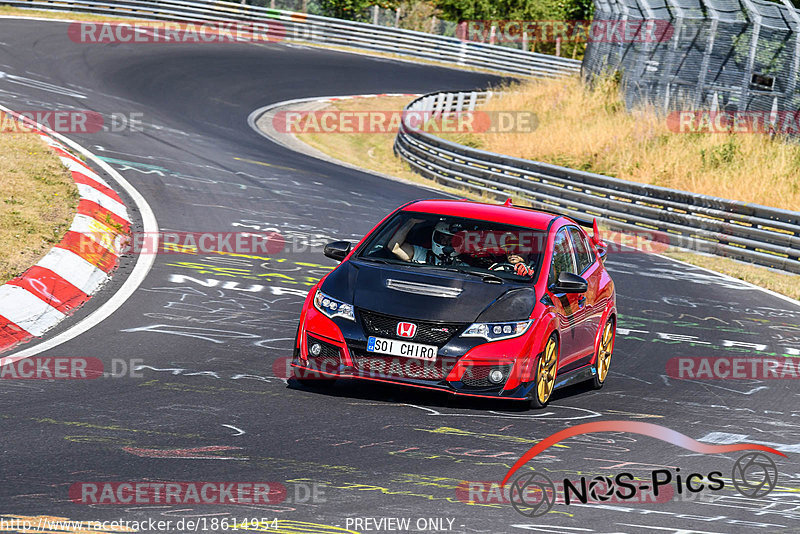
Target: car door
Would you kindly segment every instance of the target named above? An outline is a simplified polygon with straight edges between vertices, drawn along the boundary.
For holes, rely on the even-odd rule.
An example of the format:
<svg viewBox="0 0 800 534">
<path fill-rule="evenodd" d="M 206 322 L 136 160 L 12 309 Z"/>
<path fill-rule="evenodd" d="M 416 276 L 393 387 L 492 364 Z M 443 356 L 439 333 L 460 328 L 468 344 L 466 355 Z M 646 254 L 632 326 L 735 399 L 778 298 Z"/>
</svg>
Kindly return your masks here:
<svg viewBox="0 0 800 534">
<path fill-rule="evenodd" d="M 581 336 L 577 330 L 582 314 L 582 308 L 578 303 L 583 294 L 558 292 L 555 288 L 555 284 L 561 272 L 568 272 L 576 274 L 578 269 L 572 244 L 567 228 L 564 227 L 558 230 L 554 239 L 553 252 L 548 283 L 548 291 L 559 319 L 560 341 L 560 355 L 559 368 L 574 367 L 576 358 L 580 357 L 581 349 Z"/>
<path fill-rule="evenodd" d="M 580 317 L 575 327 L 576 331 L 576 367 L 590 362 L 594 352 L 594 343 L 603 311 L 602 303 L 598 302 L 598 297 L 600 278 L 600 265 L 592 251 L 585 234 L 577 226 L 569 226 L 567 229 L 571 239 L 577 265 L 577 274 L 586 279 L 588 288 L 585 294 L 578 294 L 578 304 Z"/>
</svg>

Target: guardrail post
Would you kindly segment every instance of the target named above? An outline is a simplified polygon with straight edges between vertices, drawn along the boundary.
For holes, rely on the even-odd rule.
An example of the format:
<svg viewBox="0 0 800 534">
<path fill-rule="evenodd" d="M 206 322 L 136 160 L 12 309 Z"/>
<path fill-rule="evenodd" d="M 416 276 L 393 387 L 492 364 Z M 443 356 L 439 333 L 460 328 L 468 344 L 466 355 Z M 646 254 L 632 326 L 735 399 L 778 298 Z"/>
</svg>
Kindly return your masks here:
<svg viewBox="0 0 800 534">
<path fill-rule="evenodd" d="M 451 111 L 453 97 L 453 93 L 447 92 L 445 100 L 444 107 L 442 111 L 447 112 Z"/>
<path fill-rule="evenodd" d="M 475 111 L 477 96 L 476 92 L 471 92 L 469 98 L 468 111 Z"/>
</svg>

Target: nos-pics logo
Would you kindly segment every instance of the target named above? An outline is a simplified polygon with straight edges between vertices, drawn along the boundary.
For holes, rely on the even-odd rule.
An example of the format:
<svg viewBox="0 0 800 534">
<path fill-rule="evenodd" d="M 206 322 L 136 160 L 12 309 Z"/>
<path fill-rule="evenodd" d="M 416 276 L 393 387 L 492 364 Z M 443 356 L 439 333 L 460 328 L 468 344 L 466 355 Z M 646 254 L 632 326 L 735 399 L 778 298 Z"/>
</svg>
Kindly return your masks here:
<svg viewBox="0 0 800 534">
<path fill-rule="evenodd" d="M 565 479 L 557 484 L 544 474 L 536 471 L 529 471 L 513 476 L 520 468 L 537 455 L 554 444 L 573 436 L 597 432 L 629 432 L 653 437 L 702 454 L 726 453 L 744 450 L 749 451 L 736 460 L 730 472 L 730 480 L 737 491 L 747 498 L 759 498 L 768 494 L 775 488 L 778 478 L 778 469 L 773 459 L 763 452 L 786 457 L 783 453 L 766 446 L 755 444 L 714 445 L 702 443 L 665 427 L 649 423 L 620 421 L 605 421 L 579 425 L 558 432 L 541 441 L 522 456 L 511 468 L 502 481 L 503 485 L 509 484 L 508 492 L 509 500 L 516 511 L 527 517 L 538 517 L 550 511 L 556 503 L 568 505 L 574 503 L 584 504 L 610 501 L 621 503 L 631 500 L 641 500 L 641 492 L 648 492 L 656 498 L 666 492 L 670 494 L 697 493 L 722 490 L 726 486 L 722 471 L 711 471 L 707 473 L 684 473 L 678 469 L 653 469 L 648 480 L 635 480 L 634 474 L 623 472 L 613 476 L 581 477 L 576 480 Z"/>
</svg>

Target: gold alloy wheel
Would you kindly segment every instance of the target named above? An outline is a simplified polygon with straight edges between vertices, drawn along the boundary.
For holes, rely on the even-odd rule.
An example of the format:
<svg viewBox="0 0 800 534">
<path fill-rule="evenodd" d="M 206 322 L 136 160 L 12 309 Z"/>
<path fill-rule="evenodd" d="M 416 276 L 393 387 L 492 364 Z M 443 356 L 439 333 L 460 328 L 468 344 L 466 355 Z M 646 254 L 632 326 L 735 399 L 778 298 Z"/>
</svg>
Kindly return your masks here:
<svg viewBox="0 0 800 534">
<path fill-rule="evenodd" d="M 600 383 L 604 382 L 607 376 L 610 365 L 613 349 L 614 337 L 612 321 L 607 321 L 600 344 L 597 362 L 598 379 Z"/>
<path fill-rule="evenodd" d="M 555 338 L 551 336 L 539 361 L 537 377 L 537 396 L 540 403 L 545 404 L 548 400 L 554 388 L 555 380 L 555 369 L 557 358 L 557 342 Z"/>
</svg>

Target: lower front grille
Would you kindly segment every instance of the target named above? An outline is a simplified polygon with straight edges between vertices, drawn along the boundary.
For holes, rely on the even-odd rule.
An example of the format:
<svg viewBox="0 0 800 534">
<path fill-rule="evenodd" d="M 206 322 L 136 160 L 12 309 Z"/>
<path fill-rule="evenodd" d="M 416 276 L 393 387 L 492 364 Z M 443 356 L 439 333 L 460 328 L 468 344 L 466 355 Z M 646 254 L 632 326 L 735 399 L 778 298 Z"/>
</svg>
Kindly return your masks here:
<svg viewBox="0 0 800 534">
<path fill-rule="evenodd" d="M 465 386 L 478 388 L 493 387 L 499 386 L 501 384 L 490 382 L 489 377 L 490 373 L 495 370 L 500 370 L 507 377 L 511 368 L 511 364 L 507 365 L 483 366 L 471 366 L 467 368 L 461 380 L 461 381 Z"/>
<path fill-rule="evenodd" d="M 405 378 L 425 380 L 443 380 L 449 373 L 455 364 L 438 359 L 434 361 L 426 361 L 409 358 L 373 355 L 358 351 L 354 356 L 353 361 L 356 368 L 362 372 L 389 378 Z"/>
<path fill-rule="evenodd" d="M 307 353 L 308 362 L 307 367 L 319 371 L 330 373 L 336 373 L 340 364 L 340 349 L 334 345 L 308 335 L 306 339 L 308 354 Z M 311 346 L 315 344 L 319 344 L 321 348 L 319 354 L 315 356 L 311 352 Z"/>
</svg>

